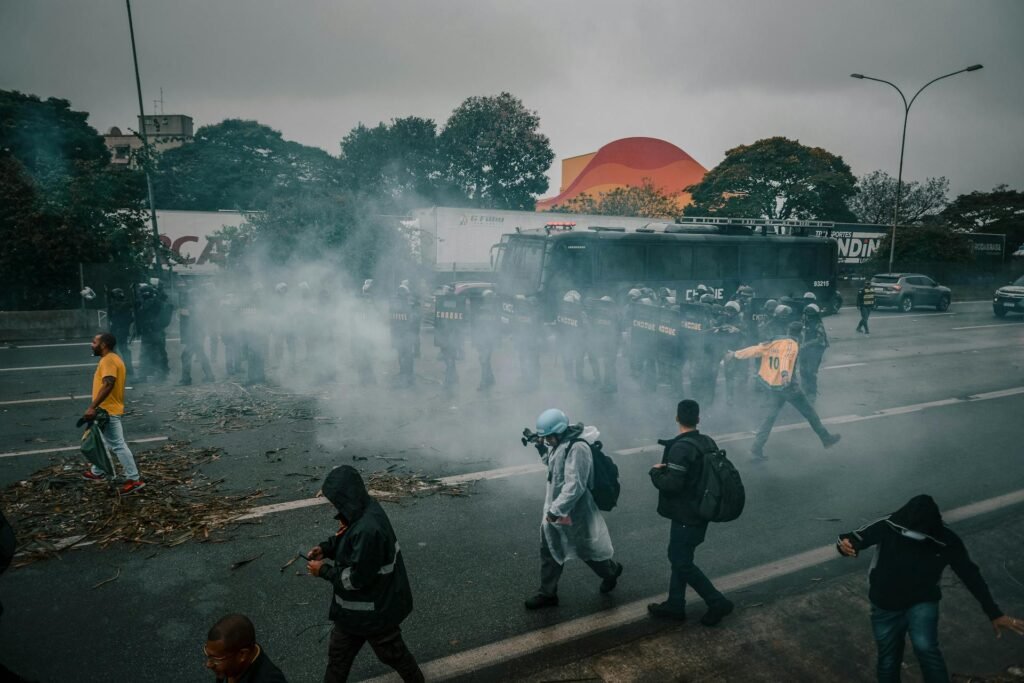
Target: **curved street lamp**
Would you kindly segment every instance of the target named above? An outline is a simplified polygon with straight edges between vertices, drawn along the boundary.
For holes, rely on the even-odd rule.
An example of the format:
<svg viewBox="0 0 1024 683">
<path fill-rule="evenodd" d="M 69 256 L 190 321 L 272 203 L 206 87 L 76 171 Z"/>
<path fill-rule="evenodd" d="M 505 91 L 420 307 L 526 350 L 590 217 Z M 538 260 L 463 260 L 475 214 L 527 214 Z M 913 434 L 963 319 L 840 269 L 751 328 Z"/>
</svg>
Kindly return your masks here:
<svg viewBox="0 0 1024 683">
<path fill-rule="evenodd" d="M 893 269 L 895 240 L 900 206 L 902 187 L 902 172 L 905 146 L 907 123 L 911 106 L 924 89 L 938 81 L 962 73 L 976 71 L 984 67 L 980 63 L 937 77 L 923 85 L 912 97 L 909 102 L 900 88 L 890 81 L 857 73 L 851 74 L 852 78 L 863 80 L 870 80 L 886 84 L 895 89 L 901 96 L 905 110 L 902 134 L 896 198 L 893 217 L 892 234 L 890 246 L 889 271 L 891 273 Z"/>
</svg>

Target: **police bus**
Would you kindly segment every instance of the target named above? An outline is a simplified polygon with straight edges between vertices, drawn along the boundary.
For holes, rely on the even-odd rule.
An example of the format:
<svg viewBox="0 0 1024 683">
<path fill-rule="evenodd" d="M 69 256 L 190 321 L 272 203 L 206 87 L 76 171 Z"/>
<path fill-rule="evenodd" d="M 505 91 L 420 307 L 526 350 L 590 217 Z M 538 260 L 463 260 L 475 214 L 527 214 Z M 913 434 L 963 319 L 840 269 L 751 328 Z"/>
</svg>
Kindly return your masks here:
<svg viewBox="0 0 1024 683">
<path fill-rule="evenodd" d="M 563 230 L 526 231 L 503 236 L 495 255 L 495 279 L 499 293 L 506 296 L 524 295 L 537 297 L 549 320 L 559 300 L 569 290 L 577 290 L 585 298 L 609 296 L 622 303 L 628 290 L 639 285 L 655 288 L 666 287 L 674 291 L 679 302 L 692 300 L 698 284 L 705 284 L 720 302 L 729 298 L 741 284 L 753 287 L 758 298 L 798 299 L 807 291 L 814 292 L 824 311 L 836 313 L 843 302 L 837 290 L 838 246 L 832 238 L 779 235 L 772 230 L 716 219 L 716 224 L 655 224 L 633 232 L 595 227 L 585 231 Z"/>
</svg>

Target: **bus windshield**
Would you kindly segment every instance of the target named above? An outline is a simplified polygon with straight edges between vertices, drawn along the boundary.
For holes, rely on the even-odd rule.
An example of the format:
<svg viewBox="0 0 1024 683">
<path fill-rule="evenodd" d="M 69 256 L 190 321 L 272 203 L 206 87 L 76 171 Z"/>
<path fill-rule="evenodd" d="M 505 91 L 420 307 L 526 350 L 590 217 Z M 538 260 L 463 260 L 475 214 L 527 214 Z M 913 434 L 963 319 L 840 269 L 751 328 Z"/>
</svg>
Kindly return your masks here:
<svg viewBox="0 0 1024 683">
<path fill-rule="evenodd" d="M 510 294 L 535 294 L 540 287 L 545 246 L 545 241 L 538 239 L 512 239 L 502 243 L 497 266 L 497 272 L 499 287 Z"/>
</svg>

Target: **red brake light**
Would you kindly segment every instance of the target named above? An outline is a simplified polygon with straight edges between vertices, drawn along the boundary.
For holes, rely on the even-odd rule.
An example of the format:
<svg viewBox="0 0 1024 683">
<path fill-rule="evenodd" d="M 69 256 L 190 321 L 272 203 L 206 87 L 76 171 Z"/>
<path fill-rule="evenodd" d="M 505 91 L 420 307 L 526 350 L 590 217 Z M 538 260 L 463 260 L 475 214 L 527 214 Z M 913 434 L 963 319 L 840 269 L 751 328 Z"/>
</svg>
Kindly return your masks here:
<svg viewBox="0 0 1024 683">
<path fill-rule="evenodd" d="M 897 284 L 893 286 L 893 288 L 895 291 L 899 291 L 902 289 L 901 285 Z"/>
</svg>

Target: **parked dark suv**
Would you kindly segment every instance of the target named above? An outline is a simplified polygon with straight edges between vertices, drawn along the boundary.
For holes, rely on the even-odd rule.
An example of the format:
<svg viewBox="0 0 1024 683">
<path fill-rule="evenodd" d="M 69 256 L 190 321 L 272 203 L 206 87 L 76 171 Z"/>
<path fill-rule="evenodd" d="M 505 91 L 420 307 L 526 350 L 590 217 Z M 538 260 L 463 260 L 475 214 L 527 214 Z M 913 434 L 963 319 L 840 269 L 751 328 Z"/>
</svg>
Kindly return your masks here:
<svg viewBox="0 0 1024 683">
<path fill-rule="evenodd" d="M 918 306 L 934 306 L 937 311 L 947 311 L 951 302 L 951 290 L 947 287 L 938 284 L 928 276 L 912 273 L 887 273 L 874 275 L 870 281 L 875 293 L 876 306 L 888 306 L 897 307 L 904 312 L 909 312 Z"/>
<path fill-rule="evenodd" d="M 1010 284 L 999 288 L 995 293 L 993 300 L 993 309 L 995 317 L 1002 317 L 1009 313 L 1013 312 L 1024 313 L 1024 276 L 1022 276 Z"/>
</svg>

